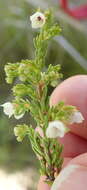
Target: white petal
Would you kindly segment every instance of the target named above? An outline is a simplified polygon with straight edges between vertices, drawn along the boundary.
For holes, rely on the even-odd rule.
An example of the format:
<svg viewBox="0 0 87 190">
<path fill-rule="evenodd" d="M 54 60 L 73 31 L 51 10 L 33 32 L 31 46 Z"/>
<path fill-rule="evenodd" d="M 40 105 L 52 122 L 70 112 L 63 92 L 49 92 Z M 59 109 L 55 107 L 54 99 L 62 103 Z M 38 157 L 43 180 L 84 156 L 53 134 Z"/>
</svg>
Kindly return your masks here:
<svg viewBox="0 0 87 190">
<path fill-rule="evenodd" d="M 50 138 L 63 137 L 65 135 L 67 127 L 66 129 L 66 127 L 61 121 L 57 120 L 58 121 L 54 121 L 50 122 L 48 127 L 46 131 L 46 135 L 49 139 Z"/>
<path fill-rule="evenodd" d="M 21 119 L 23 117 L 25 113 L 23 113 L 19 115 L 14 115 L 15 119 Z"/>
<path fill-rule="evenodd" d="M 4 113 L 9 116 L 9 119 L 14 113 L 13 104 L 11 102 L 7 102 L 1 105 L 3 108 Z"/>
<path fill-rule="evenodd" d="M 15 126 L 14 131 L 15 136 L 18 136 L 18 127 L 16 127 Z"/>
<path fill-rule="evenodd" d="M 36 12 L 36 13 L 31 16 L 30 15 L 30 19 L 32 26 L 32 28 L 41 28 L 45 23 L 45 18 L 44 14 L 40 12 Z"/>
<path fill-rule="evenodd" d="M 82 123 L 84 119 L 83 114 L 82 116 L 81 112 L 77 111 L 75 112 L 74 113 L 71 117 L 70 120 L 70 124 L 77 123 Z"/>
</svg>

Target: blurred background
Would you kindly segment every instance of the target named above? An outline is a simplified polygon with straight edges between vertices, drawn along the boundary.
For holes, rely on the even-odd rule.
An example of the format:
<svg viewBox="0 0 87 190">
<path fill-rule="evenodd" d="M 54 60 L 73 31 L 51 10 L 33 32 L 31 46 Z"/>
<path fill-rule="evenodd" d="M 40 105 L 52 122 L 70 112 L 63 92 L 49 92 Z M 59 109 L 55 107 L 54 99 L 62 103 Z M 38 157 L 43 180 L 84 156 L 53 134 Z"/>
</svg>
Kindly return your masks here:
<svg viewBox="0 0 87 190">
<path fill-rule="evenodd" d="M 52 63 L 53 64 L 61 64 L 61 71 L 63 74 L 63 80 L 71 76 L 78 74 L 87 74 L 87 17 L 81 18 L 79 20 L 76 18 L 71 16 L 62 7 L 61 3 L 65 3 L 62 1 L 60 2 L 57 0 L 8 0 L 10 1 L 4 0 L 0 0 L 0 104 L 1 104 L 12 99 L 11 89 L 11 85 L 6 85 L 5 78 L 4 67 L 7 62 L 18 62 L 22 59 L 30 59 L 34 57 L 33 51 L 34 49 L 32 40 L 36 33 L 32 29 L 30 24 L 29 17 L 31 15 L 35 12 L 38 7 L 45 9 L 51 7 L 54 9 L 55 18 L 62 28 L 62 34 L 60 37 L 56 37 L 50 44 L 48 50 L 48 54 L 46 60 L 46 64 Z M 37 182 L 39 178 L 39 172 L 37 172 L 39 167 L 38 162 L 36 158 L 32 152 L 29 142 L 25 140 L 21 143 L 17 142 L 13 133 L 13 128 L 19 121 L 12 119 L 8 119 L 3 113 L 1 108 L 0 111 L 0 189 L 7 190 L 36 190 Z M 69 0 L 69 5 L 70 9 L 75 8 L 82 5 L 82 4 L 86 4 L 87 0 Z M 20 122 L 21 123 L 28 122 L 32 119 L 26 115 Z"/>
</svg>

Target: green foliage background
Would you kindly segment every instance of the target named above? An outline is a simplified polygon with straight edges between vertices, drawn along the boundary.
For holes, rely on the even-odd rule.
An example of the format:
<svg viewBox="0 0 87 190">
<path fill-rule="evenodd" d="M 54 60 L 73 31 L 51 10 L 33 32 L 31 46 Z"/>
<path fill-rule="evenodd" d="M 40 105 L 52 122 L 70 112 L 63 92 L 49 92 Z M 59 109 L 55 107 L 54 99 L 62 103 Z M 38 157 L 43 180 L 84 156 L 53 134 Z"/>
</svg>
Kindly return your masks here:
<svg viewBox="0 0 87 190">
<path fill-rule="evenodd" d="M 35 13 L 35 8 L 31 7 L 27 2 L 26 0 L 8 0 L 10 1 L 5 0 L 1 0 L 0 3 L 0 104 L 7 101 L 11 100 L 12 97 L 11 92 L 11 86 L 6 84 L 5 79 L 4 67 L 7 62 L 14 62 L 21 61 L 21 59 L 30 59 L 34 56 L 33 52 L 34 48 L 33 47 L 33 42 L 32 40 L 35 35 L 35 32 L 33 32 L 30 25 L 29 17 L 34 11 Z M 26 167 L 32 165 L 35 167 L 38 167 L 36 163 L 36 159 L 33 153 L 32 153 L 30 145 L 24 140 L 22 144 L 18 143 L 15 138 L 13 132 L 13 126 L 14 126 L 19 122 L 13 119 L 13 118 L 9 120 L 6 116 L 4 116 L 2 111 L 0 108 L 0 166 L 8 168 L 8 164 L 9 165 L 9 169 L 18 169 Z M 46 57 L 47 64 L 51 63 L 55 65 L 56 64 L 61 64 L 61 71 L 64 75 L 63 79 L 65 79 L 73 75 L 80 74 L 86 74 L 87 72 L 87 71 L 80 66 L 74 59 L 72 59 L 70 55 L 59 45 L 55 42 L 53 41 L 49 44 L 47 59 Z M 62 34 L 80 53 L 86 60 L 87 58 L 87 37 L 84 33 L 80 32 L 73 28 L 73 26 L 69 26 L 64 20 L 62 21 L 59 20 L 61 26 L 63 31 Z M 28 116 L 27 115 L 20 121 L 24 123 L 27 123 Z M 51 93 L 52 89 L 50 89 Z"/>
</svg>

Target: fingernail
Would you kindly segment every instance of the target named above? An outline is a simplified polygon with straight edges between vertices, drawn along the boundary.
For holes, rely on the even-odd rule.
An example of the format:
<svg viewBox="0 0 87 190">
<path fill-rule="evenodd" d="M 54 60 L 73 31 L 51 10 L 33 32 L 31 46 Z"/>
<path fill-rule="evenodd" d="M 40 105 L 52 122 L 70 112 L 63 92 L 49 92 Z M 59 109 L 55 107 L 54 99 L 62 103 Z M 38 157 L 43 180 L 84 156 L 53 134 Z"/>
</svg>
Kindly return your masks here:
<svg viewBox="0 0 87 190">
<path fill-rule="evenodd" d="M 51 190 L 59 190 L 63 182 L 67 180 L 69 178 L 67 177 L 71 177 L 70 176 L 74 171 L 80 167 L 79 165 L 67 165 L 69 166 L 65 167 L 57 177 L 54 182 L 51 188 Z"/>
</svg>

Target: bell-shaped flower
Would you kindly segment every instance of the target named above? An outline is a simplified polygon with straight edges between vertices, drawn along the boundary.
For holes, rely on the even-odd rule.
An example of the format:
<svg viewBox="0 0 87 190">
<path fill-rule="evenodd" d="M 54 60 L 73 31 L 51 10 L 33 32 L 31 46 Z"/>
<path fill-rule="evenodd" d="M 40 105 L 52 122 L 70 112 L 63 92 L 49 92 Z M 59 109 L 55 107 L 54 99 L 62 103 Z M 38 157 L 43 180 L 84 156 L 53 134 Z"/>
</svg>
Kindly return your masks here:
<svg viewBox="0 0 87 190">
<path fill-rule="evenodd" d="M 84 120 L 84 118 L 81 112 L 77 111 L 76 111 L 71 115 L 69 123 L 71 124 L 76 123 L 82 123 Z"/>
<path fill-rule="evenodd" d="M 65 133 L 69 131 L 69 130 L 64 124 L 64 123 L 58 120 L 50 122 L 46 131 L 46 136 L 49 138 L 55 138 L 60 137 L 64 137 Z"/>
<path fill-rule="evenodd" d="M 3 108 L 4 113 L 9 116 L 9 118 L 14 114 L 14 110 L 13 105 L 11 102 L 7 102 L 1 105 L 0 106 L 4 107 Z"/>
<path fill-rule="evenodd" d="M 46 18 L 45 18 L 44 14 L 40 12 L 37 12 L 31 16 L 30 17 L 31 25 L 32 23 L 32 28 L 39 28 L 43 27 L 43 26 L 45 23 Z"/>
<path fill-rule="evenodd" d="M 7 102 L 1 105 L 0 106 L 3 107 L 3 111 L 5 114 L 5 115 L 9 116 L 9 119 L 13 114 L 15 118 L 16 119 L 20 119 L 24 116 L 25 112 L 22 113 L 18 115 L 15 114 L 14 104 L 11 103 L 11 102 Z"/>
</svg>

